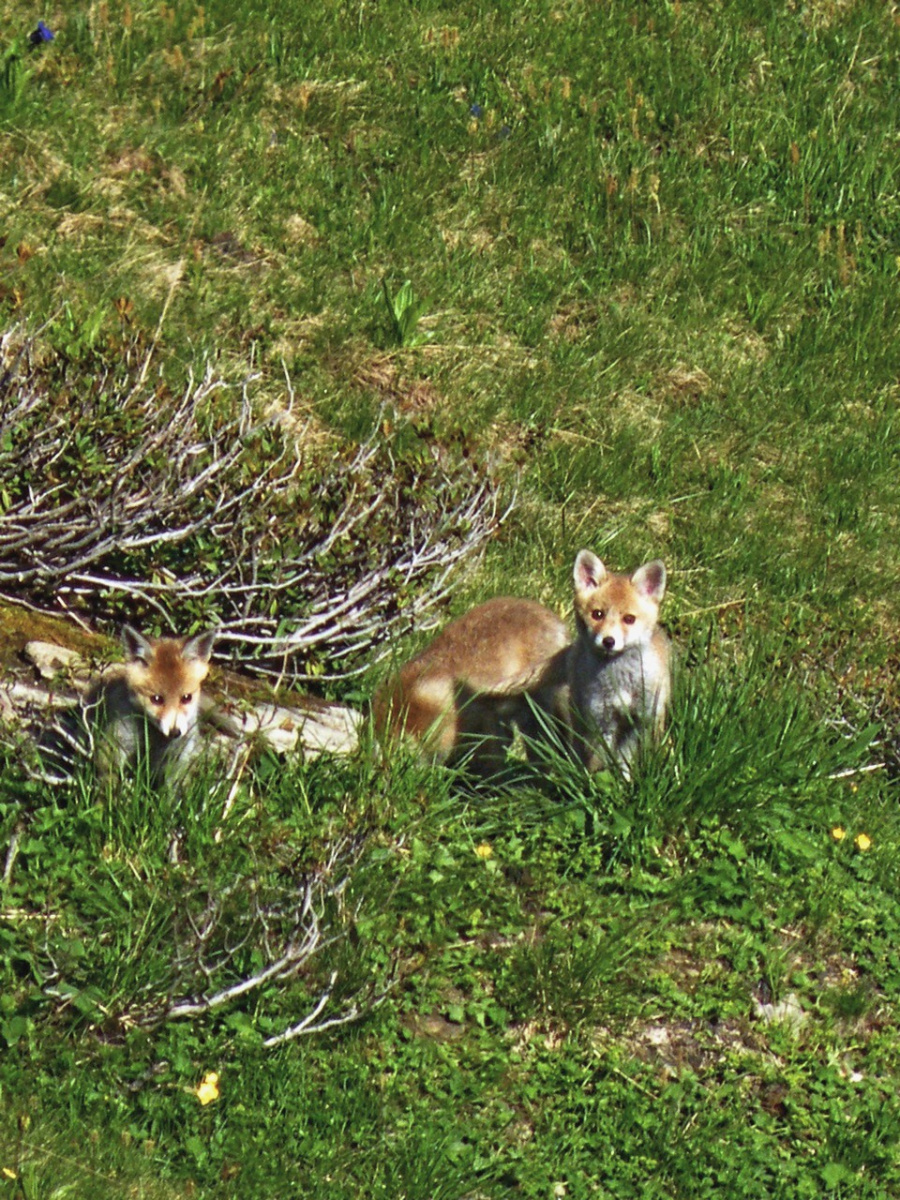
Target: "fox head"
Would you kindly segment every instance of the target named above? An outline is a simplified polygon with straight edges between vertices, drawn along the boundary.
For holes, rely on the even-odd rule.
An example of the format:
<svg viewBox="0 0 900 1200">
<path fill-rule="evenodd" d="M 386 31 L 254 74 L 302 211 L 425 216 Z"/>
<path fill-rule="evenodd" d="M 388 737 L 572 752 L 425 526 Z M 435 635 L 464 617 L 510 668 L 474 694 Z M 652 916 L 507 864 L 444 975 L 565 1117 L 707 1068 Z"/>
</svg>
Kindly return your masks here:
<svg viewBox="0 0 900 1200">
<path fill-rule="evenodd" d="M 662 561 L 654 560 L 643 565 L 630 576 L 610 573 L 600 559 L 589 550 L 581 550 L 575 559 L 574 573 L 576 618 L 580 628 L 598 654 L 609 656 L 617 654 L 629 647 L 646 644 L 652 636 L 657 624 L 659 607 L 666 587 L 666 570 Z"/>
<path fill-rule="evenodd" d="M 157 726 L 165 737 L 175 738 L 186 734 L 197 721 L 201 686 L 207 675 L 215 633 L 209 632 L 186 638 L 147 639 L 127 624 L 122 631 L 122 641 L 127 655 L 125 677 L 135 702 L 153 724 Z"/>
</svg>

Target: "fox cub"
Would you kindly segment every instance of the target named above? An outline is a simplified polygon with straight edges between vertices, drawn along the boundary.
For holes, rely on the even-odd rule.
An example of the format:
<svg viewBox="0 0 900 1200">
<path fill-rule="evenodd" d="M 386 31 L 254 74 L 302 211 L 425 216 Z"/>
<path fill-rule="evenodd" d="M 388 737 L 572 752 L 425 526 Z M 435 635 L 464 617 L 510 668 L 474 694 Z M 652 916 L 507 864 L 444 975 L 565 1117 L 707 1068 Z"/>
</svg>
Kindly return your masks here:
<svg viewBox="0 0 900 1200">
<path fill-rule="evenodd" d="M 626 777 L 642 733 L 647 727 L 658 735 L 663 727 L 670 689 L 669 639 L 656 622 L 666 583 L 666 568 L 660 559 L 646 563 L 630 575 L 610 573 L 596 555 L 584 549 L 576 557 L 574 571 L 576 638 L 567 655 L 568 721 L 574 752 L 592 772 L 615 762 Z"/>
<path fill-rule="evenodd" d="M 120 636 L 127 658 L 92 683 L 78 708 L 61 713 L 54 727 L 42 732 L 37 745 L 42 779 L 59 782 L 71 777 L 78 759 L 91 758 L 101 778 L 126 769 L 145 770 L 153 788 L 178 777 L 198 754 L 198 722 L 201 684 L 208 673 L 214 635 L 210 632 L 187 638 L 167 637 L 149 640 L 126 624 Z"/>
<path fill-rule="evenodd" d="M 215 633 L 208 632 L 187 638 L 148 639 L 126 624 L 121 635 L 126 655 L 125 665 L 99 681 L 89 690 L 85 703 L 101 774 L 146 763 L 151 784 L 158 787 L 165 777 L 179 774 L 197 754 L 201 684 L 207 676 Z"/>
<path fill-rule="evenodd" d="M 437 763 L 463 760 L 478 773 L 487 774 L 503 766 L 514 724 L 531 737 L 538 734 L 529 695 L 541 705 L 542 691 L 549 687 L 549 672 L 570 640 L 565 624 L 557 615 L 537 602 L 500 596 L 478 606 L 448 624 L 434 640 L 377 690 L 373 707 L 375 729 L 381 736 L 413 738 Z M 551 706 L 548 696 L 542 706 Z"/>
</svg>

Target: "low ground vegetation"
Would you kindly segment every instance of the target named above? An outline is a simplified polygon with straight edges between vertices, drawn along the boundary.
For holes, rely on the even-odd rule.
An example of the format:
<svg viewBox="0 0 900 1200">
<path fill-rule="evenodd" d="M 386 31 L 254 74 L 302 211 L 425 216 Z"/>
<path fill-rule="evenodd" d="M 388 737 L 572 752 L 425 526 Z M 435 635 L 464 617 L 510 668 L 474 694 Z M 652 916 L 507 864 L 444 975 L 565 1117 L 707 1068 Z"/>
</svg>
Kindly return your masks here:
<svg viewBox="0 0 900 1200">
<path fill-rule="evenodd" d="M 30 781 L 10 754 L 0 776 L 0 844 L 16 843 L 0 924 L 0 1195 L 438 1197 L 892 1196 L 900 1186 L 897 726 L 897 472 L 900 23 L 880 2 L 436 5 L 100 3 L 40 14 L 55 39 L 36 38 L 33 7 L 0 0 L 0 301 L 3 329 L 33 350 L 0 384 L 7 415 L 31 395 L 48 407 L 0 427 L 0 579 L 18 614 L 0 610 L 4 656 L 45 619 L 20 605 L 72 610 L 109 632 L 124 612 L 148 631 L 260 619 L 273 637 L 310 616 L 302 580 L 268 611 L 217 610 L 230 561 L 279 574 L 345 511 L 351 531 L 307 564 L 336 606 L 353 589 L 346 565 L 395 563 L 418 529 L 443 563 L 470 535 L 466 503 L 489 497 L 471 572 L 386 576 L 365 637 L 312 643 L 294 665 L 331 695 L 363 706 L 382 671 L 369 629 L 399 658 L 421 645 L 418 614 L 430 598 L 444 616 L 498 593 L 528 594 L 568 614 L 572 561 L 587 546 L 618 570 L 661 556 L 671 579 L 662 615 L 679 653 L 669 734 L 626 782 L 560 761 L 477 790 L 404 754 L 292 763 L 261 753 L 227 796 L 213 779 L 159 799 L 136 780 L 109 797 L 86 780 L 65 792 Z M 140 543 L 73 569 L 29 555 L 28 514 L 45 500 L 91 540 L 113 509 L 117 457 L 134 464 L 135 498 L 153 497 L 178 455 L 135 456 L 153 423 L 188 407 L 199 468 L 228 470 Z M 308 891 L 320 936 L 315 953 L 265 977 L 302 929 Z M 265 1046 L 315 1011 L 320 1023 L 360 1009 L 361 1019 Z M 237 637 L 223 642 L 224 657 L 276 665 Z M 212 1006 L 200 1003 L 254 977 L 259 984 Z M 181 608 L 175 581 L 189 574 L 198 588 Z M 191 537 L 159 540 L 188 519 Z"/>
</svg>

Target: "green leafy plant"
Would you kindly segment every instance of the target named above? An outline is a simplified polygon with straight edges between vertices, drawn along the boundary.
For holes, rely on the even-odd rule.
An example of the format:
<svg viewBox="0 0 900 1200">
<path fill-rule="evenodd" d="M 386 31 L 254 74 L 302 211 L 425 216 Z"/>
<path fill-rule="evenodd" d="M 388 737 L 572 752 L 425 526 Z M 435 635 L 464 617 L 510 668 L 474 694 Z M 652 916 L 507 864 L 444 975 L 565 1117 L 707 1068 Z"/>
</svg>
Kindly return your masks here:
<svg viewBox="0 0 900 1200">
<path fill-rule="evenodd" d="M 15 113 L 25 92 L 31 72 L 25 62 L 25 50 L 23 44 L 18 40 L 11 43 L 0 55 L 0 116 L 10 116 Z"/>
<path fill-rule="evenodd" d="M 430 331 L 420 329 L 419 324 L 425 311 L 425 304 L 415 293 L 410 280 L 406 280 L 393 296 L 386 279 L 382 283 L 382 290 L 391 323 L 392 333 L 397 345 L 406 348 L 416 347 L 430 340 L 433 335 Z"/>
</svg>

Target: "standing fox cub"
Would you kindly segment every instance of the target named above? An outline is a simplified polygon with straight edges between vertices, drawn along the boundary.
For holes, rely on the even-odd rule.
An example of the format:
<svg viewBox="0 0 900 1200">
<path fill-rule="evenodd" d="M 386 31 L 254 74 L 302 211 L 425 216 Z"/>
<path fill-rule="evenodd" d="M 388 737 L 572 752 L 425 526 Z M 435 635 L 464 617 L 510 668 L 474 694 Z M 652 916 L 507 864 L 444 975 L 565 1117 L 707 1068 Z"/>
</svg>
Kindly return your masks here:
<svg viewBox="0 0 900 1200">
<path fill-rule="evenodd" d="M 659 606 L 666 588 L 666 568 L 659 559 L 647 563 L 630 575 L 610 573 L 596 555 L 584 549 L 577 556 L 574 567 L 576 638 L 567 655 L 568 719 L 574 752 L 592 772 L 613 761 L 626 777 L 642 732 L 648 727 L 658 735 L 662 730 L 670 690 L 669 639 L 657 623 Z"/>
<path fill-rule="evenodd" d="M 377 690 L 373 708 L 376 731 L 383 736 L 409 736 L 439 763 L 463 759 L 478 772 L 487 773 L 502 766 L 515 724 L 530 737 L 538 733 L 529 697 L 541 702 L 543 690 L 548 688 L 552 665 L 570 641 L 565 624 L 553 612 L 534 601 L 500 596 L 478 606 L 448 624 L 434 640 Z M 548 694 L 543 707 L 549 707 L 551 700 Z"/>
<path fill-rule="evenodd" d="M 197 720 L 199 715 L 201 686 L 208 673 L 214 635 L 212 631 L 187 638 L 147 639 L 127 624 L 122 630 L 122 642 L 127 655 L 125 665 L 95 683 L 87 694 L 85 706 L 101 774 L 146 764 L 152 786 L 158 786 L 167 775 L 176 774 L 196 756 L 198 748 Z"/>
</svg>

